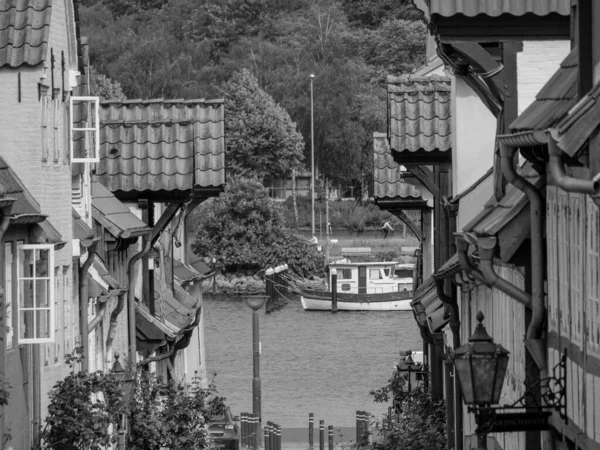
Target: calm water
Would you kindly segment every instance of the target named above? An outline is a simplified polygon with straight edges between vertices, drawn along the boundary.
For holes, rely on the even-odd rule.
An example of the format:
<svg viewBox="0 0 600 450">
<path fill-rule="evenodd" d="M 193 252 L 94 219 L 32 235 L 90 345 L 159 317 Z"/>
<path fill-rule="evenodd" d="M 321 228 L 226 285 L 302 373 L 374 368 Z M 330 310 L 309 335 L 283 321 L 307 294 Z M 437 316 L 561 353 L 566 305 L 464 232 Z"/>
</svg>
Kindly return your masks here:
<svg viewBox="0 0 600 450">
<path fill-rule="evenodd" d="M 309 411 L 314 413 L 317 431 L 319 419 L 338 427 L 354 427 L 356 410 L 365 410 L 377 415 L 387 411 L 387 405 L 375 404 L 368 392 L 384 385 L 390 376 L 400 349 L 422 350 L 421 340 L 412 312 L 341 312 L 334 314 L 323 312 L 304 312 L 297 299 L 280 310 L 267 315 L 262 311 L 260 317 L 262 401 L 263 420 L 273 420 L 285 428 L 298 428 L 307 427 Z M 216 372 L 216 384 L 221 396 L 225 396 L 234 413 L 252 411 L 252 326 L 251 311 L 240 298 L 224 299 L 205 298 L 206 353 L 209 373 Z"/>
</svg>

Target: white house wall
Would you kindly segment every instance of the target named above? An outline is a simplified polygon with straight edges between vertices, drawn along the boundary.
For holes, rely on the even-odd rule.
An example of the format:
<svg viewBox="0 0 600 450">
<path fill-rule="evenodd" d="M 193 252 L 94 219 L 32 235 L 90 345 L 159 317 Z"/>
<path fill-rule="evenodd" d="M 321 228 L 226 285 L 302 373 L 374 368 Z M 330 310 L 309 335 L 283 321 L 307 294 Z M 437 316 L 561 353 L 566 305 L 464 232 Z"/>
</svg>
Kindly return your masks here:
<svg viewBox="0 0 600 450">
<path fill-rule="evenodd" d="M 453 122 L 452 143 L 452 150 L 453 192 L 459 194 L 466 190 L 484 175 L 493 166 L 493 159 L 496 130 L 496 119 L 473 90 L 459 77 L 455 77 L 452 81 L 452 118 Z"/>
</svg>

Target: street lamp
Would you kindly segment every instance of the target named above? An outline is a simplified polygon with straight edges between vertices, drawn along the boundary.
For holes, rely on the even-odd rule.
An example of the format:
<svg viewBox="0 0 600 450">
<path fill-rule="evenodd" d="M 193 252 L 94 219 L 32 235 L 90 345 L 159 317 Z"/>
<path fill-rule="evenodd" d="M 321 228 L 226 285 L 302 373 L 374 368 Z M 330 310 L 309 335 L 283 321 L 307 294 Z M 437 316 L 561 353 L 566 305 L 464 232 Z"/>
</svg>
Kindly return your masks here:
<svg viewBox="0 0 600 450">
<path fill-rule="evenodd" d="M 263 295 L 244 296 L 246 303 L 253 311 L 252 321 L 253 341 L 253 380 L 252 384 L 253 398 L 253 413 L 258 416 L 258 422 L 255 422 L 255 432 L 256 439 L 252 439 L 257 450 L 259 443 L 262 418 L 261 411 L 261 391 L 260 368 L 260 351 L 259 328 L 259 320 L 258 311 L 263 307 L 269 296 Z"/>
<path fill-rule="evenodd" d="M 128 413 L 127 409 L 132 397 L 134 386 L 135 388 L 136 373 L 132 371 L 125 371 L 125 370 L 119 361 L 120 356 L 118 352 L 114 354 L 115 361 L 111 370 L 111 372 L 120 383 L 121 389 L 121 394 L 119 400 L 119 406 L 121 421 L 118 432 L 118 439 L 117 450 L 124 450 L 126 447 L 127 413 Z"/>
<path fill-rule="evenodd" d="M 315 186 L 314 161 L 314 118 L 313 95 L 313 82 L 315 75 L 310 73 L 310 81 L 311 103 L 311 199 L 312 217 L 311 228 L 312 232 L 312 236 L 315 236 L 315 209 L 314 200 L 315 196 L 314 192 Z"/>
<path fill-rule="evenodd" d="M 501 391 L 507 368 L 509 357 L 509 352 L 499 344 L 495 344 L 487 332 L 483 324 L 484 315 L 480 310 L 477 315 L 478 324 L 475 331 L 466 344 L 455 350 L 452 358 L 461 387 L 465 404 L 484 409 L 499 403 Z M 487 434 L 481 431 L 477 433 L 478 449 L 487 449 Z"/>
</svg>

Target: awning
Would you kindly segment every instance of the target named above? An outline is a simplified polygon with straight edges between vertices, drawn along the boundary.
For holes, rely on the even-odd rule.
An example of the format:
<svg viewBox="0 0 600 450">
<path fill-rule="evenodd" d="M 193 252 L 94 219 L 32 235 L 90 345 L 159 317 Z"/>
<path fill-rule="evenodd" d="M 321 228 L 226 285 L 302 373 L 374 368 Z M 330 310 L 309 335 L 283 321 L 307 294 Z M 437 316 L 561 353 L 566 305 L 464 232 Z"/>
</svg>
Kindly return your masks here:
<svg viewBox="0 0 600 450">
<path fill-rule="evenodd" d="M 6 200 L 10 199 L 14 199 L 11 214 L 11 224 L 29 224 L 42 222 L 46 219 L 47 215 L 41 213 L 41 207 L 3 157 L 0 156 L 0 184 L 4 189 L 3 193 Z"/>
<path fill-rule="evenodd" d="M 117 290 L 126 291 L 122 285 L 112 276 L 111 276 L 104 263 L 99 257 L 97 254 L 88 272 L 91 278 L 101 286 L 105 291 L 112 290 Z"/>
<path fill-rule="evenodd" d="M 116 238 L 135 238 L 150 233 L 152 229 L 134 214 L 106 188 L 95 180 L 92 184 L 92 203 L 93 217 Z"/>
<path fill-rule="evenodd" d="M 178 260 L 174 259 L 173 262 L 173 271 L 175 280 L 180 286 L 184 288 L 189 285 L 193 285 L 195 282 L 200 281 L 206 277 L 198 272 L 195 268 L 190 265 L 187 265 Z"/>
<path fill-rule="evenodd" d="M 89 247 L 94 241 L 95 237 L 93 231 L 81 217 L 73 207 L 72 209 L 72 214 L 73 236 L 74 239 L 78 239 L 83 247 Z"/>
<path fill-rule="evenodd" d="M 484 208 L 473 220 L 463 227 L 463 231 L 474 233 L 478 236 L 497 236 L 498 240 L 501 260 L 508 263 L 524 241 L 530 236 L 529 202 L 526 194 L 521 191 L 511 184 L 506 187 L 506 193 L 500 201 L 496 201 L 494 196 L 487 202 Z M 528 162 L 520 170 L 521 175 L 540 190 L 545 184 L 545 178 L 536 172 L 532 164 Z"/>
<path fill-rule="evenodd" d="M 53 244 L 56 250 L 63 248 L 66 244 L 61 235 L 52 225 L 47 219 L 43 221 L 35 224 L 29 229 L 29 242 L 36 244 Z"/>
<path fill-rule="evenodd" d="M 211 274 L 212 270 L 207 264 L 203 262 L 201 258 L 198 258 L 191 262 L 190 265 L 192 268 L 202 275 L 206 275 Z"/>
</svg>

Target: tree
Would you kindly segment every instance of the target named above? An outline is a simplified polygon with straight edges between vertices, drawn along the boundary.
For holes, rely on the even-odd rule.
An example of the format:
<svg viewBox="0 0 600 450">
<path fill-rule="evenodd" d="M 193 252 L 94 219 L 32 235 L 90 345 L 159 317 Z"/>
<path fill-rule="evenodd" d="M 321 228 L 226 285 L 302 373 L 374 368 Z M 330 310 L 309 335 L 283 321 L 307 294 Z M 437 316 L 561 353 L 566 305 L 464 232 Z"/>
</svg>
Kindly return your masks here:
<svg viewBox="0 0 600 450">
<path fill-rule="evenodd" d="M 289 174 L 291 170 L 298 167 L 302 157 L 303 143 L 302 138 L 288 114 L 281 106 L 277 105 L 271 96 L 261 89 L 256 78 L 247 70 L 243 69 L 222 86 L 225 97 L 225 128 L 227 151 L 227 169 L 232 175 L 254 176 L 261 179 L 282 177 Z"/>
<path fill-rule="evenodd" d="M 122 100 L 126 98 L 122 90 L 121 84 L 117 81 L 115 81 L 104 75 L 97 72 L 94 67 L 91 67 L 90 72 L 90 87 L 91 95 L 98 96 L 103 100 Z"/>
<path fill-rule="evenodd" d="M 323 257 L 316 250 L 314 246 L 285 230 L 281 207 L 270 198 L 267 191 L 257 179 L 235 179 L 227 185 L 225 192 L 219 198 L 211 199 L 200 206 L 195 214 L 197 234 L 193 247 L 193 252 L 200 256 L 215 257 L 218 263 L 226 268 L 238 265 L 248 265 L 264 269 L 287 263 L 291 270 L 299 276 L 306 277 L 322 273 L 323 265 Z"/>
</svg>

